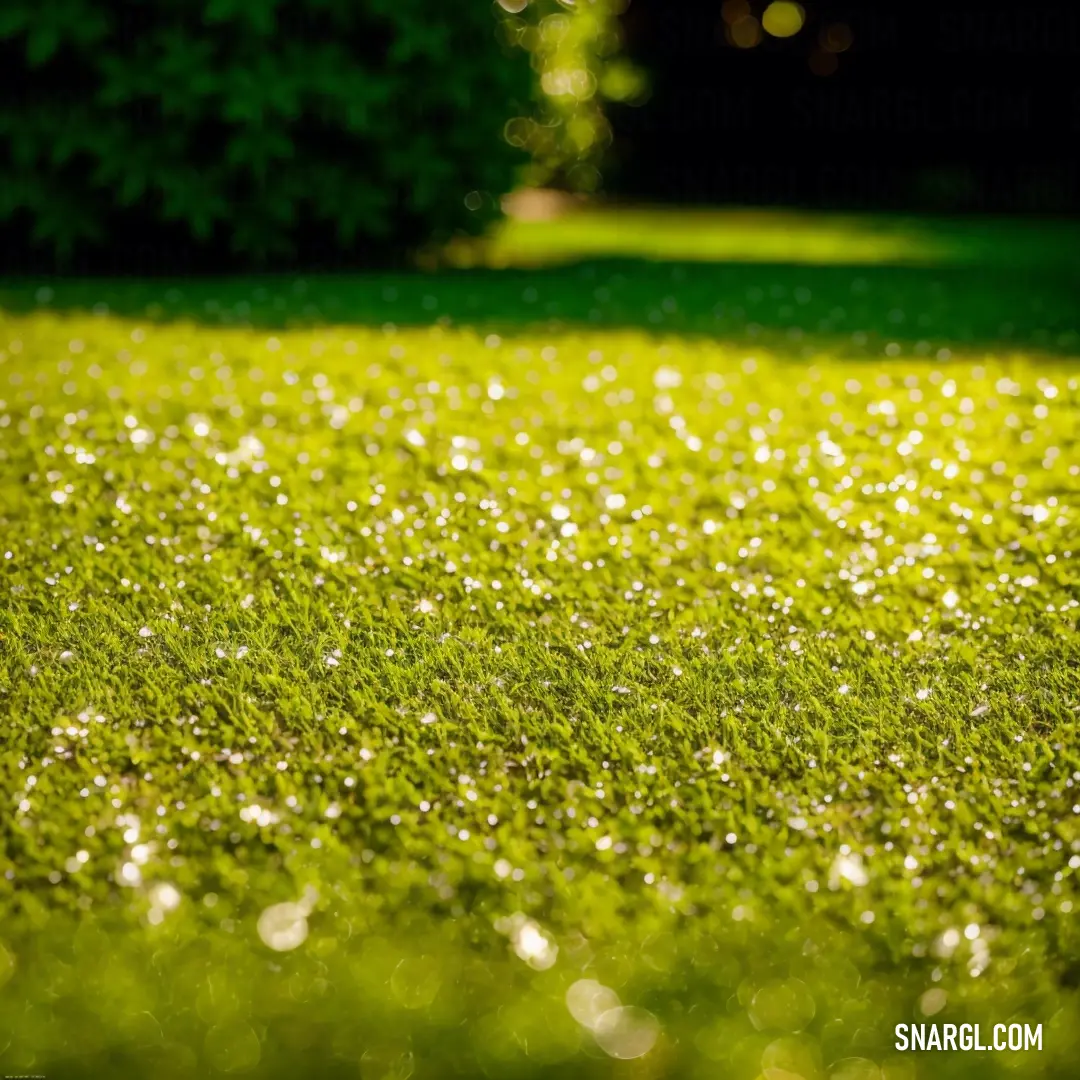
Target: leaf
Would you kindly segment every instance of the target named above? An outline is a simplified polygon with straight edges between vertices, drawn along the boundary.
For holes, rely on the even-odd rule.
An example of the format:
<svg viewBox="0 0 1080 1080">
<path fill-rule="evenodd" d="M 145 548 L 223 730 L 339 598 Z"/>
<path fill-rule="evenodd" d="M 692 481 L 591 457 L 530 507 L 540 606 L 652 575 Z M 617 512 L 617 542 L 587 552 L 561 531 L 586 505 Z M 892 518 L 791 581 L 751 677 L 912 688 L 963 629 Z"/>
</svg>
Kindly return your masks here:
<svg viewBox="0 0 1080 1080">
<path fill-rule="evenodd" d="M 32 232 L 33 239 L 39 243 L 50 243 L 57 257 L 63 260 L 69 258 L 79 240 L 95 240 L 101 237 L 100 228 L 86 209 L 63 199 L 40 199 Z"/>
<path fill-rule="evenodd" d="M 234 0 L 209 0 L 203 12 L 203 21 L 209 23 L 227 22 L 236 16 L 238 6 Z"/>
<path fill-rule="evenodd" d="M 14 174 L 6 169 L 0 173 L 0 220 L 4 220 L 17 211 L 32 206 L 34 202 L 34 186 L 32 180 L 25 174 Z"/>
<path fill-rule="evenodd" d="M 46 25 L 44 26 L 35 26 L 28 36 L 26 53 L 29 64 L 36 67 L 45 63 L 56 53 L 60 42 L 60 35 L 56 26 Z"/>
<path fill-rule="evenodd" d="M 5 4 L 0 10 L 0 39 L 9 38 L 23 31 L 31 23 L 31 16 L 29 6 L 24 4 L 19 6 Z"/>
<path fill-rule="evenodd" d="M 147 177 L 137 170 L 132 168 L 125 171 L 117 193 L 119 202 L 123 205 L 128 206 L 134 204 L 145 192 L 147 185 Z"/>
<path fill-rule="evenodd" d="M 211 23 L 223 23 L 233 21 L 244 21 L 252 31 L 264 35 L 272 33 L 275 26 L 275 14 L 276 0 L 210 0 L 203 12 L 204 21 Z"/>
</svg>

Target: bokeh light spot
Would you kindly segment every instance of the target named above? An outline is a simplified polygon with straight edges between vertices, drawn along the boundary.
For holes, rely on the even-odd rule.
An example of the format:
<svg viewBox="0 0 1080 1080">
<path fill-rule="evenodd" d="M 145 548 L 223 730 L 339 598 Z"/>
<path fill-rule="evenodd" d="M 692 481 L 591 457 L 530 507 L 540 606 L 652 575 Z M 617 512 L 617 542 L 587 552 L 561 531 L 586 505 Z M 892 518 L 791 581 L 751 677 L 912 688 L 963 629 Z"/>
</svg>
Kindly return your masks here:
<svg viewBox="0 0 1080 1080">
<path fill-rule="evenodd" d="M 729 26 L 746 17 L 751 14 L 750 4 L 745 0 L 725 0 L 721 9 L 722 18 Z"/>
<path fill-rule="evenodd" d="M 748 1010 L 751 1021 L 759 1031 L 774 1030 L 797 1032 L 803 1030 L 813 1019 L 816 1013 L 815 1001 L 807 986 L 797 978 L 784 981 L 777 980 L 767 983 L 759 989 L 752 999 Z"/>
<path fill-rule="evenodd" d="M 594 1035 L 599 1046 L 611 1057 L 622 1060 L 630 1060 L 642 1057 L 653 1048 L 660 1034 L 660 1024 L 653 1014 L 642 1008 L 631 1006 L 621 1006 L 607 1011 L 598 1018 L 594 1030 Z"/>
<path fill-rule="evenodd" d="M 813 52 L 808 61 L 810 69 L 817 76 L 826 77 L 835 73 L 839 64 L 836 54 L 832 52 L 818 49 Z"/>
<path fill-rule="evenodd" d="M 574 1020 L 589 1030 L 595 1030 L 601 1017 L 610 1011 L 619 1007 L 621 1003 L 615 991 L 592 979 L 582 979 L 573 983 L 568 989 L 565 996 L 567 1008 Z"/>
<path fill-rule="evenodd" d="M 306 939 L 308 933 L 307 910 L 301 905 L 294 903 L 284 903 L 270 906 L 262 912 L 258 921 L 258 933 L 263 942 L 270 948 L 278 952 L 290 951 L 300 946 Z"/>
<path fill-rule="evenodd" d="M 762 36 L 761 24 L 755 16 L 744 16 L 731 25 L 729 33 L 732 44 L 739 48 L 747 49 L 755 47 L 760 43 Z"/>
<path fill-rule="evenodd" d="M 853 42 L 853 35 L 849 26 L 844 23 L 833 23 L 822 30 L 819 39 L 822 48 L 827 52 L 840 53 L 850 48 Z"/>
<path fill-rule="evenodd" d="M 765 11 L 762 18 L 762 24 L 765 31 L 774 37 L 785 38 L 793 36 L 801 30 L 805 21 L 805 12 L 801 5 L 787 0 L 775 0 Z"/>
</svg>

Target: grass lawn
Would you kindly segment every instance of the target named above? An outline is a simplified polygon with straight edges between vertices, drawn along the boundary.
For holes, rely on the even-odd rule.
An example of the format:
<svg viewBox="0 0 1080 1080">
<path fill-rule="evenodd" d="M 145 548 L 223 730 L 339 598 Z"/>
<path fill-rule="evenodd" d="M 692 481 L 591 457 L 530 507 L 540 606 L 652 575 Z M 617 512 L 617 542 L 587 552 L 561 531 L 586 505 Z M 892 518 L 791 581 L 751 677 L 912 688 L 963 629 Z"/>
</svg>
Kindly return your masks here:
<svg viewBox="0 0 1080 1080">
<path fill-rule="evenodd" d="M 587 263 L 372 278 L 162 283 L 10 283 L 0 290 L 0 1057 L 2 1072 L 67 1077 L 634 1078 L 816 1080 L 1073 1077 L 1080 1052 L 1080 746 L 1080 511 L 1080 272 L 1053 231 L 1010 250 L 977 233 L 985 258 L 905 260 L 893 243 L 787 262 L 740 261 L 738 244 L 687 253 L 685 227 L 650 263 L 620 241 L 610 253 L 589 234 Z M 1042 1052 L 901 1054 L 893 1047 L 896 1023 L 927 1022 L 1043 1024 Z"/>
</svg>

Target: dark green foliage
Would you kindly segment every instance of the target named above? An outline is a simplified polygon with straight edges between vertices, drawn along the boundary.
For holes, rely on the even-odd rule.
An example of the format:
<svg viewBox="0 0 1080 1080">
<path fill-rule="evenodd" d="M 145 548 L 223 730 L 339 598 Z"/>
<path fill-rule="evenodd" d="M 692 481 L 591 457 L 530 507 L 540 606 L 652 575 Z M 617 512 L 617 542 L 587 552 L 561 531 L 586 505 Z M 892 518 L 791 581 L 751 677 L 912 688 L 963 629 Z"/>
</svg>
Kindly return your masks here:
<svg viewBox="0 0 1080 1080">
<path fill-rule="evenodd" d="M 338 249 L 369 256 L 483 224 L 513 180 L 516 153 L 502 139 L 502 127 L 530 94 L 529 62 L 525 50 L 508 51 L 496 38 L 496 16 L 488 2 L 437 5 L 427 0 L 10 0 L 3 0 L 0 26 L 0 222 L 62 255 L 139 238 L 143 245 L 172 244 L 238 254 L 254 262 Z"/>
</svg>

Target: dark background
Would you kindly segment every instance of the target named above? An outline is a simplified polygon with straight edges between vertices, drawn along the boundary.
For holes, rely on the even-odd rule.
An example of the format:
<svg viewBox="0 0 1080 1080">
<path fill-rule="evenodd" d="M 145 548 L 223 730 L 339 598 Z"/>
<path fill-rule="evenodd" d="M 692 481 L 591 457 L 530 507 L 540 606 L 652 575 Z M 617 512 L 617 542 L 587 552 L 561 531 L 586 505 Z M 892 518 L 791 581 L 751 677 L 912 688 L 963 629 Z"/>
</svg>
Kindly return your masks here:
<svg viewBox="0 0 1080 1080">
<path fill-rule="evenodd" d="M 420 0 L 78 0 L 0 0 L 0 274 L 172 274 L 279 269 L 341 270 L 410 265 L 416 248 L 484 228 L 498 215 L 500 196 L 520 182 L 534 145 L 503 138 L 508 118 L 525 118 L 541 133 L 572 120 L 572 109 L 545 107 L 527 41 L 567 0 L 534 0 L 516 16 L 489 0 L 447 6 Z M 622 18 L 625 55 L 652 85 L 647 98 L 632 105 L 602 101 L 615 137 L 600 166 L 611 201 L 951 213 L 1001 213 L 1058 217 L 1080 213 L 1080 0 L 1016 0 L 1012 3 L 804 0 L 806 24 L 788 39 L 760 31 L 770 0 L 630 0 Z M 577 66 L 616 56 L 603 18 L 593 42 L 565 62 Z M 735 33 L 734 8 L 759 31 L 759 41 Z M 850 30 L 850 45 L 836 45 L 839 25 Z M 573 165 L 557 171 L 573 187 Z"/>
<path fill-rule="evenodd" d="M 682 202 L 950 212 L 1074 213 L 1080 210 L 1077 158 L 1080 130 L 1080 5 L 1023 0 L 1009 5 L 946 0 L 942 5 L 885 0 L 877 5 L 804 1 L 808 22 L 795 37 L 780 40 L 765 35 L 755 48 L 737 48 L 725 36 L 721 0 L 633 0 L 623 18 L 627 52 L 651 76 L 652 96 L 642 106 L 613 106 L 614 154 L 606 175 L 609 190 L 618 196 Z M 832 74 L 815 74 L 810 64 L 829 66 L 819 47 L 822 31 L 839 21 L 851 28 L 852 45 L 837 55 Z M 768 4 L 756 2 L 750 8 L 759 19 Z"/>
</svg>

